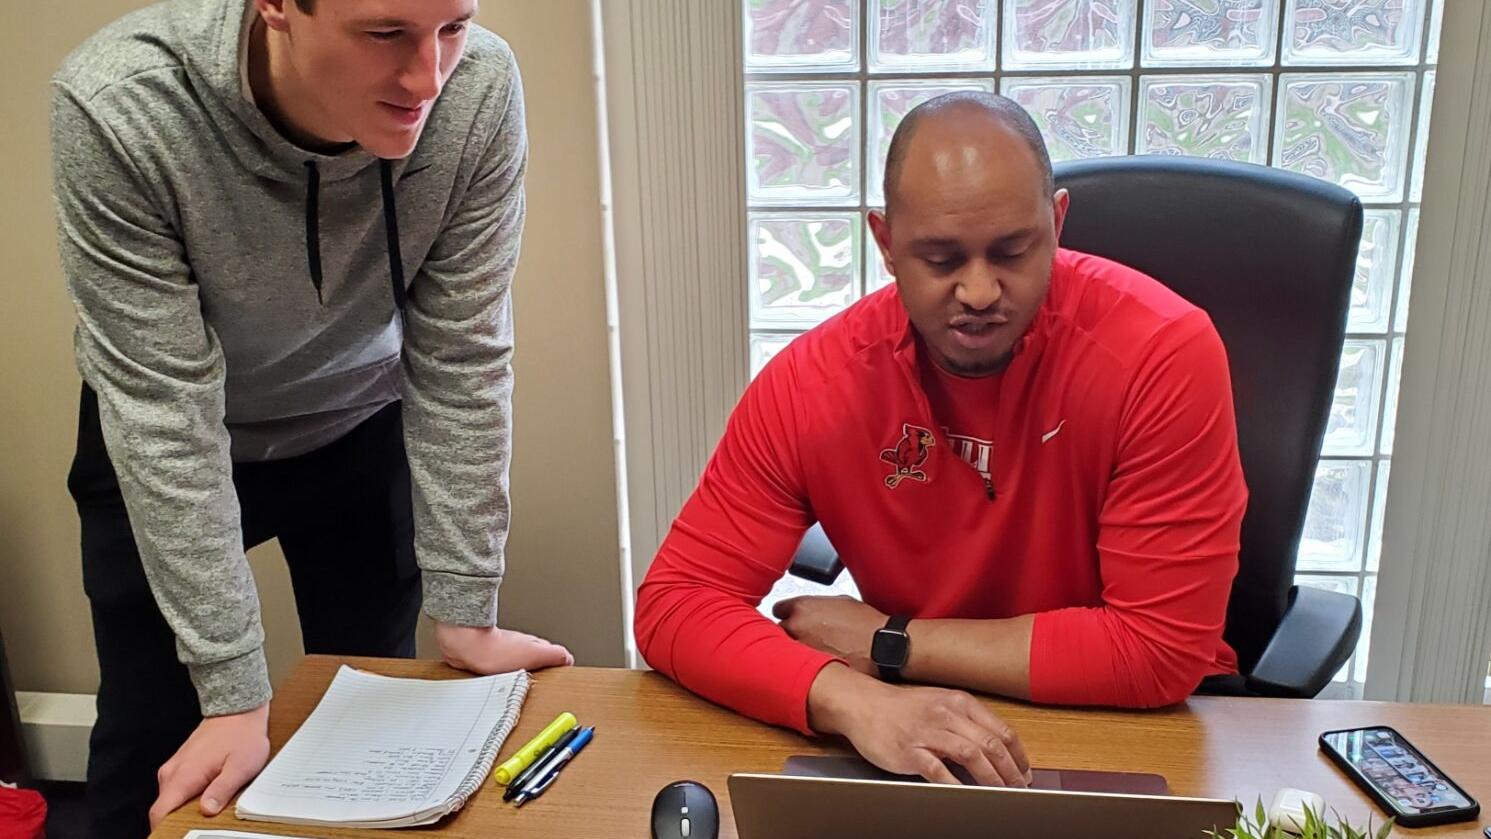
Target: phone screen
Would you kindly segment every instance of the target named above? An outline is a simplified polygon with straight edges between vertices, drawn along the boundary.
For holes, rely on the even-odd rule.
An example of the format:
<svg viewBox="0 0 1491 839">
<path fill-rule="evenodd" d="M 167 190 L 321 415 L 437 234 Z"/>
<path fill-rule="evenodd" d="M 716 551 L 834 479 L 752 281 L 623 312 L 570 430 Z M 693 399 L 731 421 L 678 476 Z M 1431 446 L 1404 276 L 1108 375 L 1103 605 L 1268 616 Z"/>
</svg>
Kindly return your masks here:
<svg viewBox="0 0 1491 839">
<path fill-rule="evenodd" d="M 1372 784 L 1405 813 L 1421 814 L 1471 807 L 1471 801 L 1447 779 L 1428 766 L 1420 754 L 1388 728 L 1368 728 L 1327 734 L 1325 738 L 1327 744 L 1350 762 Z"/>
</svg>

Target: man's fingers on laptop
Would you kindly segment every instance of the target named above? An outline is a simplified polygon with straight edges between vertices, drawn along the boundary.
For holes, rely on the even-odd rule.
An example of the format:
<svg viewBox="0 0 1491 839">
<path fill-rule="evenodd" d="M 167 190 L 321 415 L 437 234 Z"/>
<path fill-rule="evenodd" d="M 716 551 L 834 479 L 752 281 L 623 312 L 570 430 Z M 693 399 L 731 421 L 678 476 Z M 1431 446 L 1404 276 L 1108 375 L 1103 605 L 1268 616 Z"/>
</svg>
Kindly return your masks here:
<svg viewBox="0 0 1491 839">
<path fill-rule="evenodd" d="M 967 770 L 979 784 L 994 786 L 1027 787 L 1028 783 L 1024 772 L 1018 768 L 1005 743 L 996 733 L 968 718 L 955 726 L 954 732 L 973 749 L 978 760 L 974 765 L 957 758 L 953 759 Z"/>
<path fill-rule="evenodd" d="M 942 784 L 959 785 L 962 784 L 953 774 L 944 763 L 942 758 L 932 751 L 925 749 L 918 749 L 914 754 L 913 760 L 916 772 L 930 782 Z"/>
<path fill-rule="evenodd" d="M 933 750 L 947 760 L 963 768 L 976 785 L 1001 787 L 1010 785 L 980 745 L 979 741 L 958 733 L 949 733 L 939 740 L 937 746 Z"/>
<path fill-rule="evenodd" d="M 989 746 L 989 760 L 1007 786 L 1019 788 L 1027 788 L 1030 784 L 1030 779 L 1027 771 L 1019 769 L 1016 763 L 1003 744 L 995 739 Z"/>
<path fill-rule="evenodd" d="M 991 711 L 981 702 L 970 696 L 969 716 L 980 726 L 994 733 L 1004 745 L 1017 768 L 1028 784 L 1031 779 L 1031 765 L 1023 744 L 1015 730 Z"/>
</svg>

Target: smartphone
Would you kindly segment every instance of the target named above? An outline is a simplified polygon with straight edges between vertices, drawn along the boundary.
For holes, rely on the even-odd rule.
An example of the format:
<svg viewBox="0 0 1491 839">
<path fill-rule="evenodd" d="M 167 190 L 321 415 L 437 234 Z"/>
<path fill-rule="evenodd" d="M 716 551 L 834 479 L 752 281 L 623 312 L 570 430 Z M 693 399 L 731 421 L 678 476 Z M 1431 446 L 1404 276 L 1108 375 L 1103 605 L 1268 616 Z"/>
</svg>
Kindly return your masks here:
<svg viewBox="0 0 1491 839">
<path fill-rule="evenodd" d="M 1324 732 L 1319 739 L 1320 749 L 1385 810 L 1395 816 L 1397 824 L 1406 827 L 1429 826 L 1476 819 L 1480 811 L 1479 804 L 1459 787 L 1393 728 L 1384 726 Z"/>
</svg>

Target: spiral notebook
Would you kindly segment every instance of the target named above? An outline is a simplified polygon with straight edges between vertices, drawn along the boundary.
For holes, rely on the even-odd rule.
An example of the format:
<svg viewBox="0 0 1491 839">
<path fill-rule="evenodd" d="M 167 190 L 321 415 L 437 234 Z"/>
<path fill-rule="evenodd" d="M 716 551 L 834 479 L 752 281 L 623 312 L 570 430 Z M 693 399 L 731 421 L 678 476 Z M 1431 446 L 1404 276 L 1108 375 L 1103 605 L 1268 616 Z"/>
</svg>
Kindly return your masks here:
<svg viewBox="0 0 1491 839">
<path fill-rule="evenodd" d="M 377 675 L 342 666 L 312 714 L 237 801 L 236 814 L 241 819 L 295 824 L 366 828 L 396 828 L 431 824 L 460 809 L 482 784 L 518 717 L 530 683 L 526 672 L 454 680 L 403 679 Z"/>
</svg>

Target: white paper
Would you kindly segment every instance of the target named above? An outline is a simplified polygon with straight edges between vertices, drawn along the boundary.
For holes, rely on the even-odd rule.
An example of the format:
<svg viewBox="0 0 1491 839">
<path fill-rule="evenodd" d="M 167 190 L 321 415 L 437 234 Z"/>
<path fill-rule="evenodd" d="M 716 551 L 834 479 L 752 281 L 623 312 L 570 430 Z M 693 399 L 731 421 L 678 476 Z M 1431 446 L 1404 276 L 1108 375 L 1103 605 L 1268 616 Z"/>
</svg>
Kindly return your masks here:
<svg viewBox="0 0 1491 839">
<path fill-rule="evenodd" d="M 398 679 L 342 667 L 313 713 L 237 802 L 239 818 L 284 822 L 390 827 L 429 824 L 463 805 L 474 771 L 485 777 L 501 744 L 513 727 L 529 681 L 525 672 L 456 680 Z"/>
</svg>

